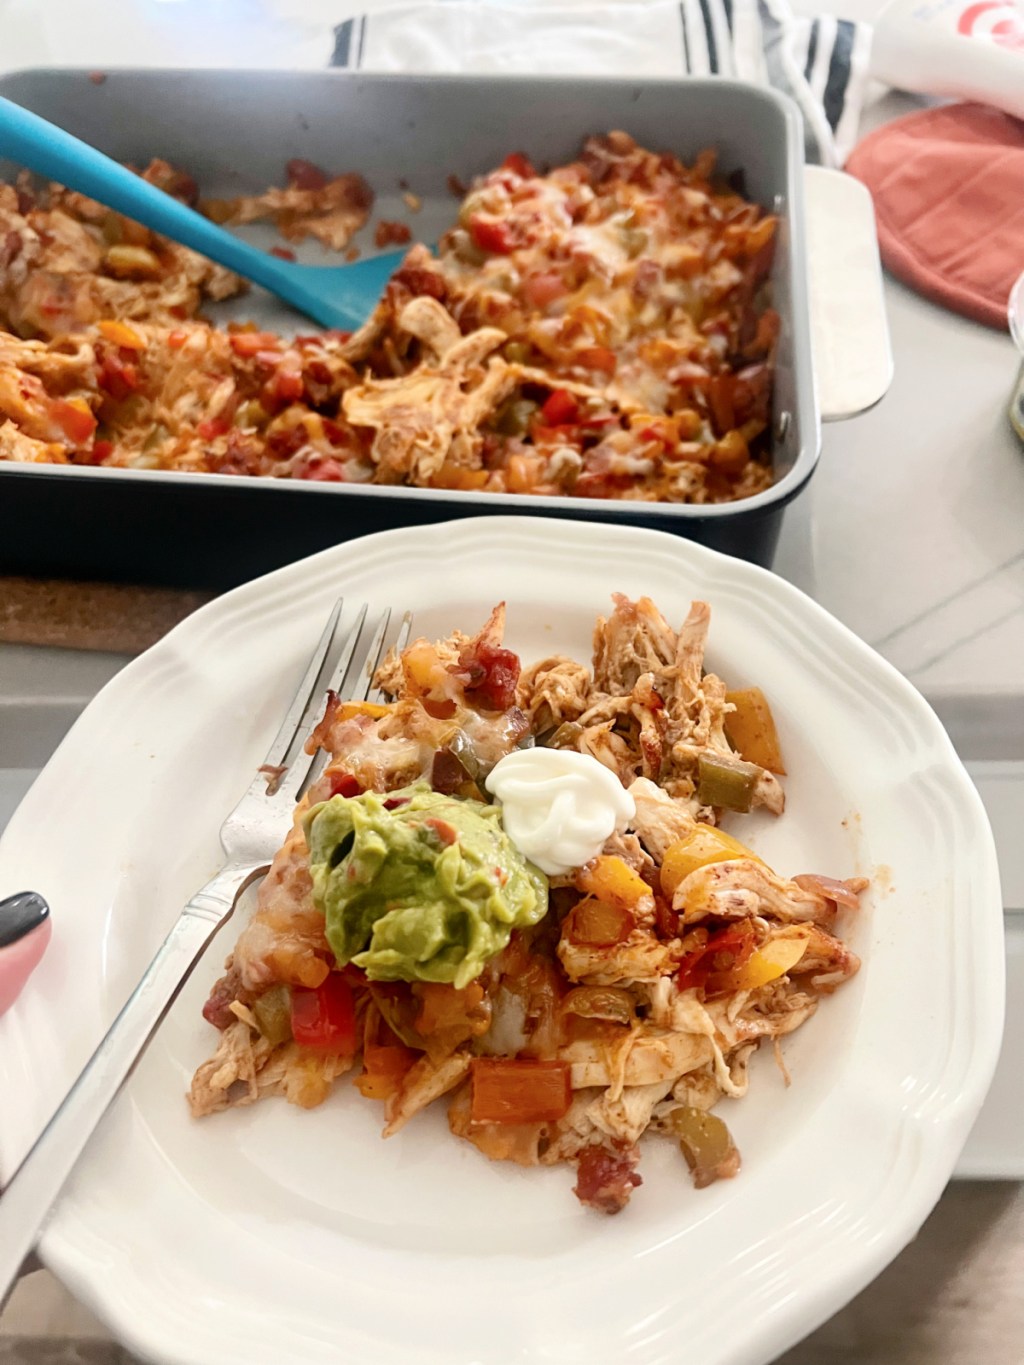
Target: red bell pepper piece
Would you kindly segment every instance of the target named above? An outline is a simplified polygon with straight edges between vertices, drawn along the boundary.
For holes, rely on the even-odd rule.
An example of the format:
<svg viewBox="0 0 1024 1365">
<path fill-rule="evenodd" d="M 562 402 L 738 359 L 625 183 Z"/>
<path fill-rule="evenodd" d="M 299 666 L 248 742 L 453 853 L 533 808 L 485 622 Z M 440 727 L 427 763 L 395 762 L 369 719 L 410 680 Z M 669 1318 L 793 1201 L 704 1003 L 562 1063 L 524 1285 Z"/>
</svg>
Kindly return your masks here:
<svg viewBox="0 0 1024 1365">
<path fill-rule="evenodd" d="M 322 984 L 314 989 L 293 986 L 291 998 L 291 1028 L 295 1042 L 309 1049 L 351 1056 L 356 1052 L 356 1015 L 351 986 L 339 972 L 331 972 Z"/>
<path fill-rule="evenodd" d="M 506 157 L 503 163 L 503 168 L 509 170 L 523 178 L 533 178 L 536 174 L 535 168 L 523 152 L 513 152 Z"/>
<path fill-rule="evenodd" d="M 515 249 L 516 243 L 508 225 L 504 222 L 475 215 L 470 218 L 469 228 L 470 234 L 475 244 L 480 250 L 494 254 L 509 254 Z"/>
<path fill-rule="evenodd" d="M 541 408 L 541 414 L 545 424 L 549 427 L 553 427 L 576 424 L 579 420 L 579 408 L 576 398 L 565 389 L 555 389 L 550 395 Z"/>
</svg>

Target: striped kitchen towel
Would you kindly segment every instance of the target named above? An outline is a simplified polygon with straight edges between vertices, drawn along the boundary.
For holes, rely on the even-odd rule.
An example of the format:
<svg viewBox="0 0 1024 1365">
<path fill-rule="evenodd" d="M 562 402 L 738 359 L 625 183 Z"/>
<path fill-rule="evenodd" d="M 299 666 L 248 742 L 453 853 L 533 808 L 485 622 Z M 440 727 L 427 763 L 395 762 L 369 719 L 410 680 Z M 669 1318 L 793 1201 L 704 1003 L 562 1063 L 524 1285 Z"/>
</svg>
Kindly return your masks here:
<svg viewBox="0 0 1024 1365">
<path fill-rule="evenodd" d="M 871 30 L 868 25 L 827 17 L 810 18 L 794 15 L 786 0 L 630 0 L 596 5 L 590 0 L 425 0 L 418 4 L 387 5 L 337 24 L 331 65 L 354 70 L 641 76 L 718 75 L 775 87 L 793 97 L 803 115 L 807 161 L 834 167 L 841 166 L 857 139 L 868 66 Z"/>
</svg>

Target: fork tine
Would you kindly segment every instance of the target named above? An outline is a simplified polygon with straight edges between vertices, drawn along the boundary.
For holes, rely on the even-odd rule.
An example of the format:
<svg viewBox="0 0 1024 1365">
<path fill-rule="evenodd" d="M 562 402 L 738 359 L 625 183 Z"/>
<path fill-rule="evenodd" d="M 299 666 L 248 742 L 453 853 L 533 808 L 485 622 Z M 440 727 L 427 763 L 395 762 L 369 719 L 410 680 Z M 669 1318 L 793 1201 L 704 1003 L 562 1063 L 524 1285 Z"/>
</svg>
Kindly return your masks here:
<svg viewBox="0 0 1024 1365">
<path fill-rule="evenodd" d="M 361 634 L 366 615 L 365 604 L 329 685 L 343 700 L 364 700 L 370 690 L 374 673 L 380 658 L 390 616 L 390 609 L 384 610 L 369 644 L 357 661 L 353 661 L 357 639 Z M 304 761 L 305 756 L 300 749 L 274 793 L 275 803 L 285 804 L 297 801 L 304 788 L 319 775 L 326 763 L 327 757 L 321 749 Z"/>
<path fill-rule="evenodd" d="M 343 699 L 347 699 L 344 684 L 350 669 L 353 656 L 365 623 L 368 607 L 364 602 L 348 636 L 344 647 L 332 673 L 326 684 L 325 691 L 335 691 Z M 322 694 L 317 699 L 318 703 L 322 698 Z"/>
<path fill-rule="evenodd" d="M 390 616 L 390 608 L 384 612 L 365 655 L 361 671 L 366 683 L 360 688 L 357 684 L 349 696 L 350 700 L 362 700 L 377 701 L 383 699 L 383 691 L 372 688 L 372 680 L 385 652 L 384 648 Z M 319 777 L 328 763 L 328 755 L 322 750 L 315 755 L 301 792 Z M 394 646 L 400 653 L 407 642 L 412 620 L 411 613 L 406 612 Z M 341 692 L 340 684 L 334 688 Z"/>
<path fill-rule="evenodd" d="M 383 652 L 385 638 L 390 620 L 391 612 L 389 607 L 383 613 L 365 657 L 362 682 L 353 694 L 353 700 L 367 700 L 372 689 L 373 678 Z"/>
<path fill-rule="evenodd" d="M 268 769 L 276 768 L 282 765 L 292 745 L 314 693 L 315 685 L 333 642 L 344 603 L 343 596 L 336 603 L 280 727 L 272 743 L 262 766 Z"/>
<path fill-rule="evenodd" d="M 403 615 L 399 630 L 392 647 L 396 655 L 400 656 L 408 643 L 412 625 L 412 612 L 406 611 Z M 366 699 L 373 702 L 378 703 L 383 701 L 385 695 L 381 688 L 376 688 L 368 692 Z M 373 673 L 380 662 L 380 654 L 376 662 Z M 379 652 L 383 654 L 383 649 Z"/>
</svg>

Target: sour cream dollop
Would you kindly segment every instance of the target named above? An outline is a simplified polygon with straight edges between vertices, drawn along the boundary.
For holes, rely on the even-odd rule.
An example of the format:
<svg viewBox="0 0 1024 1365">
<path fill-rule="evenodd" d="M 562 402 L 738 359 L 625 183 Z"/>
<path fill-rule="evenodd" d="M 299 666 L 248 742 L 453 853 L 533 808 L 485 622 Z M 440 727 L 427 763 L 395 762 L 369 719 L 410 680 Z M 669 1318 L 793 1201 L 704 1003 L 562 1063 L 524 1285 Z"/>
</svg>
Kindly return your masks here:
<svg viewBox="0 0 1024 1365">
<path fill-rule="evenodd" d="M 502 825 L 509 838 L 532 863 L 547 875 L 561 875 L 597 856 L 612 833 L 623 830 L 635 814 L 635 802 L 610 770 L 593 757 L 575 751 L 539 747 L 511 752 L 497 763 L 486 780 L 487 788 L 501 804 Z"/>
</svg>

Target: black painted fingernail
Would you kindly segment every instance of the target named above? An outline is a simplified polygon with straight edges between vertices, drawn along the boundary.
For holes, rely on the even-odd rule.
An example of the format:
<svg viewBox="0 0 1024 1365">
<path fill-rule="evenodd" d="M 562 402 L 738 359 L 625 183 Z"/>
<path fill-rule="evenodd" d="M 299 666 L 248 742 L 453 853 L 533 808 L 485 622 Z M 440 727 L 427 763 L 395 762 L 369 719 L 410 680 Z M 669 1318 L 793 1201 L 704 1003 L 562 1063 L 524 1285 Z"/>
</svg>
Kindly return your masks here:
<svg viewBox="0 0 1024 1365">
<path fill-rule="evenodd" d="M 49 907 L 45 899 L 37 893 L 30 891 L 23 891 L 0 900 L 0 948 L 8 946 L 20 940 L 45 921 L 49 915 Z"/>
</svg>

